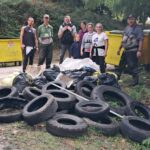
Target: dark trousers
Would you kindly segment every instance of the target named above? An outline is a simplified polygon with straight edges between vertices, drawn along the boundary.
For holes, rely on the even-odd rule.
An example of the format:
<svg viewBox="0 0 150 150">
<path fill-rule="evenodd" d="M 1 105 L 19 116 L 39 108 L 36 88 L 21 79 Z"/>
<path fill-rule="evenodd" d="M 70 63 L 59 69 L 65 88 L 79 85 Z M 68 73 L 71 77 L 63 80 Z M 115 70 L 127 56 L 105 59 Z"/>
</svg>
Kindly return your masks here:
<svg viewBox="0 0 150 150">
<path fill-rule="evenodd" d="M 83 52 L 83 54 L 82 58 L 89 58 L 90 56 L 90 52 Z"/>
<path fill-rule="evenodd" d="M 66 51 L 68 50 L 69 54 L 69 59 L 71 56 L 70 49 L 72 44 L 62 44 L 61 42 L 60 47 L 60 59 L 59 63 L 61 64 L 63 62 Z"/>
<path fill-rule="evenodd" d="M 29 65 L 33 65 L 33 61 L 35 52 L 35 49 L 31 50 L 29 54 L 26 55 L 26 48 L 24 48 L 23 51 L 23 71 L 24 73 L 28 64 L 29 61 Z"/>
<path fill-rule="evenodd" d="M 43 64 L 46 59 L 46 67 L 47 69 L 50 68 L 51 62 L 52 62 L 53 48 L 52 44 L 46 45 L 42 45 L 41 43 L 40 47 L 39 56 L 38 66 L 43 65 Z"/>
<path fill-rule="evenodd" d="M 100 66 L 100 69 L 101 73 L 105 73 L 106 67 L 105 61 L 105 57 L 103 56 L 93 56 L 92 59 L 96 64 Z"/>
<path fill-rule="evenodd" d="M 138 76 L 138 72 L 139 74 L 138 67 L 138 63 L 137 52 L 135 51 L 131 51 L 127 52 L 125 51 L 122 56 L 121 59 L 119 66 L 117 69 L 117 73 L 120 77 L 121 75 L 121 73 L 126 70 L 126 72 L 127 72 L 133 76 L 133 78 L 139 77 Z"/>
</svg>

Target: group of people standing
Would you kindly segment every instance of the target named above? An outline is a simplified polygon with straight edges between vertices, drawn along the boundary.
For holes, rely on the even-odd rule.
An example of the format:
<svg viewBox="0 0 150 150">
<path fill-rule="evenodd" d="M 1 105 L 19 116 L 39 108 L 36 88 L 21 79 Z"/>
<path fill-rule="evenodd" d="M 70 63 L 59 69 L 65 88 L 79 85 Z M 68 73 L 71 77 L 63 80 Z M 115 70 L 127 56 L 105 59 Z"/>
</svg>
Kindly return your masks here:
<svg viewBox="0 0 150 150">
<path fill-rule="evenodd" d="M 69 54 L 69 57 L 73 57 L 75 59 L 90 58 L 99 65 L 100 65 L 100 69 L 103 74 L 105 71 L 105 58 L 107 54 L 108 44 L 108 39 L 107 35 L 103 32 L 103 28 L 102 24 L 98 23 L 97 23 L 95 27 L 95 32 L 94 29 L 94 24 L 92 23 L 87 23 L 84 21 L 83 20 L 80 24 L 80 28 L 79 32 L 76 31 L 76 27 L 71 23 L 71 19 L 70 16 L 65 16 L 63 25 L 61 25 L 58 34 L 58 36 L 60 40 L 60 47 L 61 51 L 60 60 L 60 65 L 63 61 L 64 55 L 66 50 L 68 50 Z"/>
<path fill-rule="evenodd" d="M 64 21 L 60 27 L 58 33 L 59 42 L 60 46 L 60 59 L 59 63 L 61 64 L 63 62 L 66 51 L 70 52 L 69 53 L 69 57 L 71 57 L 75 59 L 90 58 L 99 65 L 101 66 L 100 68 L 101 72 L 105 72 L 105 57 L 107 53 L 108 45 L 108 39 L 107 35 L 103 32 L 103 28 L 102 24 L 98 23 L 97 23 L 95 28 L 96 32 L 94 30 L 94 24 L 92 23 L 87 23 L 83 20 L 80 24 L 80 29 L 78 33 L 76 27 L 76 26 L 72 24 L 70 16 L 66 16 L 64 17 Z M 49 19 L 50 21 L 49 15 L 45 14 L 43 17 L 43 24 L 39 26 L 37 30 L 33 27 L 34 23 L 34 19 L 31 17 L 28 18 L 27 25 L 22 27 L 20 36 L 21 44 L 21 48 L 23 51 L 23 72 L 27 71 L 26 70 L 27 65 L 29 62 L 29 66 L 32 66 L 35 52 L 38 51 L 39 53 L 39 57 L 38 64 L 39 68 L 44 62 L 46 59 L 46 69 L 50 68 L 51 66 L 53 50 L 52 46 L 53 44 L 53 28 L 49 23 Z"/>
<path fill-rule="evenodd" d="M 21 29 L 20 38 L 21 44 L 21 48 L 23 52 L 23 72 L 25 72 L 28 64 L 29 62 L 29 66 L 31 70 L 31 68 L 33 64 L 34 55 L 37 50 L 39 53 L 39 57 L 38 64 L 39 68 L 44 62 L 46 59 L 46 68 L 49 69 L 52 61 L 52 56 L 53 50 L 52 46 L 53 42 L 53 28 L 49 23 L 49 15 L 45 14 L 43 17 L 43 24 L 39 26 L 37 32 L 35 28 L 33 28 L 34 23 L 34 19 L 31 17 L 29 17 L 27 21 L 27 25 L 22 27 Z"/>
<path fill-rule="evenodd" d="M 69 57 L 76 59 L 91 58 L 94 62 L 100 66 L 101 73 L 104 73 L 106 68 L 105 59 L 107 55 L 108 45 L 108 38 L 105 32 L 103 32 L 103 26 L 101 23 L 97 23 L 94 27 L 94 23 L 87 23 L 83 20 L 80 24 L 80 30 L 77 32 L 76 26 L 72 22 L 70 16 L 65 16 L 62 24 L 59 28 L 58 35 L 60 47 L 60 59 L 59 63 L 61 64 L 63 62 L 66 51 L 70 52 L 69 53 Z M 27 25 L 22 27 L 20 36 L 21 44 L 21 48 L 23 51 L 23 72 L 25 72 L 29 59 L 29 66 L 32 66 L 35 52 L 39 50 L 39 55 L 38 66 L 40 67 L 46 59 L 46 69 L 50 68 L 51 66 L 53 51 L 52 44 L 53 46 L 53 27 L 49 24 L 50 18 L 48 14 L 43 15 L 43 24 L 38 27 L 37 31 L 33 27 L 34 23 L 34 19 L 31 17 L 28 18 Z M 136 20 L 134 16 L 130 15 L 128 18 L 128 26 L 125 28 L 122 41 L 117 54 L 119 55 L 122 48 L 126 49 L 125 50 L 122 57 L 120 64 L 118 68 L 118 76 L 120 77 L 123 70 L 127 65 L 130 73 L 133 77 L 135 86 L 138 82 L 138 59 L 141 55 L 143 40 L 143 32 L 140 26 L 136 24 Z"/>
</svg>

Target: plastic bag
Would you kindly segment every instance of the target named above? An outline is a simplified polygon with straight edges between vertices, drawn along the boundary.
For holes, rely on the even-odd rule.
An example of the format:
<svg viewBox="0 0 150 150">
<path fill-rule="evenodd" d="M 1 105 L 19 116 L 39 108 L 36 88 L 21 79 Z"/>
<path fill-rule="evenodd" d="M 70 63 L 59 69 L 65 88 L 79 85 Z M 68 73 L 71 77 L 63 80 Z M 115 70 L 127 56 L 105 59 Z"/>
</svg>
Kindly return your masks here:
<svg viewBox="0 0 150 150">
<path fill-rule="evenodd" d="M 99 66 L 95 63 L 89 58 L 82 59 L 78 59 L 66 58 L 62 64 L 60 66 L 60 71 L 64 71 L 68 70 L 72 71 L 70 70 L 79 70 L 84 67 L 92 68 L 93 69 L 97 71 L 99 71 Z"/>
<path fill-rule="evenodd" d="M 46 83 L 47 85 L 47 81 L 45 76 L 40 76 L 36 78 L 35 78 L 32 83 L 32 85 L 40 89 L 42 89 L 42 88 Z"/>
<path fill-rule="evenodd" d="M 117 78 L 115 74 L 109 73 L 105 73 L 101 74 L 98 78 L 99 78 L 99 81 L 100 85 L 104 85 L 113 86 L 117 88 L 120 88 L 120 86 L 119 86 Z"/>
<path fill-rule="evenodd" d="M 28 86 L 32 84 L 32 77 L 25 73 L 21 73 L 15 77 L 12 84 L 15 88 L 16 87 L 19 93 L 23 93 L 22 92 L 26 86 Z"/>
<path fill-rule="evenodd" d="M 59 67 L 55 66 L 51 69 L 46 69 L 43 73 L 43 74 L 49 82 L 54 81 L 56 79 L 60 72 Z"/>
</svg>

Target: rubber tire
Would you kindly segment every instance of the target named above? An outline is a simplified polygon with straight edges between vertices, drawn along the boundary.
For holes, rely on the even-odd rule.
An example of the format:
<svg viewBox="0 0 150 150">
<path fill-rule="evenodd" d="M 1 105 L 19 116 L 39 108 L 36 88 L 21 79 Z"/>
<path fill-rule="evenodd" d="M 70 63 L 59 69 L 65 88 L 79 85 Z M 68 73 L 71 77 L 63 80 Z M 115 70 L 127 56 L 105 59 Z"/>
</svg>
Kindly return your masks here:
<svg viewBox="0 0 150 150">
<path fill-rule="evenodd" d="M 76 97 L 74 95 L 70 94 L 67 92 L 63 90 L 48 90 L 47 93 L 53 95 L 58 104 L 58 109 L 61 110 L 66 110 L 73 109 L 74 108 L 77 101 L 76 102 Z M 64 98 L 62 94 L 65 94 L 65 96 Z"/>
<path fill-rule="evenodd" d="M 84 119 L 88 125 L 89 127 L 93 127 L 97 130 L 101 132 L 103 134 L 107 136 L 114 136 L 119 133 L 120 127 L 120 126 L 117 122 L 113 121 L 110 117 L 106 116 L 105 118 L 101 118 L 99 121 L 101 120 L 103 122 L 96 122 L 87 118 L 84 118 Z"/>
<path fill-rule="evenodd" d="M 3 87 L 5 88 L 0 88 L 0 99 L 6 97 L 18 97 L 18 92 L 16 88 L 14 87 Z"/>
<path fill-rule="evenodd" d="M 57 115 L 53 117 L 53 118 L 46 122 L 46 130 L 50 133 L 56 136 L 65 137 L 76 137 L 81 135 L 85 133 L 87 129 L 87 125 L 85 121 L 82 119 L 76 116 L 65 114 L 59 114 L 61 115 Z M 70 120 L 68 121 L 73 121 L 73 125 L 67 125 L 63 123 L 60 123 L 59 120 L 63 121 Z M 75 126 L 74 124 L 75 122 Z"/>
<path fill-rule="evenodd" d="M 83 81 L 79 81 L 76 86 L 75 90 L 78 95 L 79 93 L 79 95 L 84 97 L 88 99 L 90 99 L 90 97 L 92 91 L 95 87 L 96 86 L 92 83 L 87 81 L 81 80 Z M 85 87 L 91 90 L 91 92 L 85 93 L 84 91 Z M 89 96 L 87 95 L 88 93 L 89 95 Z"/>
<path fill-rule="evenodd" d="M 68 114 L 70 112 L 67 110 L 60 110 L 62 111 L 57 111 L 55 115 L 64 114 Z"/>
<path fill-rule="evenodd" d="M 42 95 L 42 91 L 40 89 L 33 87 L 26 87 L 23 92 L 23 97 L 28 101 L 30 101 L 39 96 Z"/>
<path fill-rule="evenodd" d="M 120 107 L 114 108 L 110 106 L 110 109 L 115 112 L 121 115 L 125 115 L 126 114 L 126 110 L 130 102 L 133 101 L 128 95 L 117 88 L 111 86 L 101 85 L 102 86 L 97 86 L 92 92 L 91 97 L 92 99 L 101 101 L 108 102 L 105 99 L 103 94 L 106 92 L 110 92 L 117 96 L 118 98 L 119 96 L 120 102 L 121 100 L 124 104 L 124 106 Z"/>
<path fill-rule="evenodd" d="M 58 107 L 57 103 L 52 95 L 46 94 L 41 96 L 40 96 L 34 99 L 27 104 L 23 110 L 23 116 L 25 121 L 30 125 L 34 125 L 47 120 L 53 116 L 53 114 L 54 116 L 56 112 L 58 108 Z M 43 103 L 42 106 L 39 107 L 40 103 L 41 102 L 44 101 L 44 105 Z M 46 98 L 46 103 L 45 101 Z M 37 108 L 38 107 L 40 108 Z M 34 110 L 35 109 L 37 110 Z"/>
<path fill-rule="evenodd" d="M 86 117 L 94 120 L 98 120 L 98 119 L 103 117 L 107 115 L 109 112 L 110 111 L 109 106 L 108 104 L 103 102 L 97 101 L 82 101 L 84 102 L 80 102 L 76 104 L 75 109 L 76 114 L 80 116 L 81 117 Z M 94 105 L 97 105 L 101 107 L 97 107 L 95 106 L 94 108 Z M 93 109 L 90 110 L 90 105 Z"/>
<path fill-rule="evenodd" d="M 11 97 L 4 97 L 6 98 L 1 98 L 0 101 L 0 110 L 2 110 L 4 108 L 15 108 L 15 109 L 19 108 L 19 111 L 17 112 L 5 113 L 1 114 L 0 112 L 0 122 L 3 123 L 10 123 L 23 120 L 22 114 L 22 110 L 20 111 L 20 106 L 21 108 L 21 109 L 25 108 L 24 107 L 27 103 L 27 101 L 25 101 L 19 98 Z"/>
<path fill-rule="evenodd" d="M 150 120 L 150 108 L 142 103 L 137 101 L 133 101 L 130 103 L 129 104 L 126 110 L 126 115 L 131 116 L 136 116 L 141 117 L 139 116 L 137 115 L 139 114 L 136 114 L 134 110 L 137 109 L 142 113 L 144 114 L 144 118 Z"/>
<path fill-rule="evenodd" d="M 142 118 L 131 116 L 127 117 L 125 117 L 122 119 L 120 127 L 121 127 L 121 133 L 126 137 L 136 142 L 142 143 L 141 142 L 144 140 L 148 138 L 150 138 L 150 121 Z M 137 125 L 138 123 L 141 127 L 142 125 L 142 130 L 139 126 L 138 128 Z M 133 125 L 133 121 L 135 125 L 136 123 L 136 125 L 137 126 Z M 147 130 L 144 129 L 147 128 Z M 132 120 L 132 125 L 131 123 Z"/>
<path fill-rule="evenodd" d="M 58 88 L 52 85 L 51 83 L 53 83 L 63 88 L 66 88 L 66 84 L 62 83 L 64 82 L 58 81 L 53 81 L 51 82 L 47 83 L 49 84 L 44 85 L 42 89 L 42 93 L 47 93 L 47 91 L 52 90 L 60 90 L 60 88 Z"/>
</svg>

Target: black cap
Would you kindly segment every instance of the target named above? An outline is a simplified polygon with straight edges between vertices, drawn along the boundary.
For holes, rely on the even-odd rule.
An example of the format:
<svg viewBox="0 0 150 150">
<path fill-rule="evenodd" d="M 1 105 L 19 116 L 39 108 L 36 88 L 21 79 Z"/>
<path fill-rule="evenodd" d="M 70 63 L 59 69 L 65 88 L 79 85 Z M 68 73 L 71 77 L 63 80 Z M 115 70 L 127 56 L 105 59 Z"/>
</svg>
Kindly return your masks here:
<svg viewBox="0 0 150 150">
<path fill-rule="evenodd" d="M 137 18 L 133 15 L 131 13 L 128 17 L 128 19 L 133 18 L 131 19 L 135 19 Z"/>
</svg>

